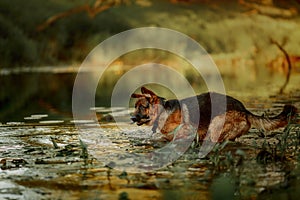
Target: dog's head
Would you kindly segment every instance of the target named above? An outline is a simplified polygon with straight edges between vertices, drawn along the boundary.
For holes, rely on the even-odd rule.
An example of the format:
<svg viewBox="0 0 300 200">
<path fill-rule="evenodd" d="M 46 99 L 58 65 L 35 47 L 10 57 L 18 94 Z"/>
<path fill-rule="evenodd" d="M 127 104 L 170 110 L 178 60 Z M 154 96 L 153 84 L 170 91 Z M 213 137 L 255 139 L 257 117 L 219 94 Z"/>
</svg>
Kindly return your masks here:
<svg viewBox="0 0 300 200">
<path fill-rule="evenodd" d="M 161 111 L 163 108 L 164 101 L 165 99 L 156 95 L 155 93 L 150 90 L 149 90 L 142 86 L 141 90 L 142 94 L 132 94 L 131 97 L 134 98 L 138 98 L 138 99 L 135 104 L 135 110 L 131 118 L 132 121 L 137 123 L 139 126 L 144 124 L 149 125 L 153 125 L 153 124 L 159 115 Z"/>
</svg>

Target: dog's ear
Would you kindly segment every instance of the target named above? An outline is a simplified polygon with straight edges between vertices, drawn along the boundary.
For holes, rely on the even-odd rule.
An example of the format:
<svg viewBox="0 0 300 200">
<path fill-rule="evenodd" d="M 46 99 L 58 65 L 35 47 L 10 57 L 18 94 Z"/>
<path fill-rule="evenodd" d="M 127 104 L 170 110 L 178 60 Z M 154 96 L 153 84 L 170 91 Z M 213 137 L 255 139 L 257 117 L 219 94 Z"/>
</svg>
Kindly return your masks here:
<svg viewBox="0 0 300 200">
<path fill-rule="evenodd" d="M 133 93 L 131 96 L 131 98 L 139 98 L 143 97 L 150 98 L 151 96 L 147 94 L 146 95 L 144 94 L 137 94 Z"/>
<path fill-rule="evenodd" d="M 167 110 L 171 110 L 175 108 L 179 108 L 177 107 L 180 106 L 179 101 L 174 99 L 173 100 L 169 100 L 164 103 L 164 108 Z"/>
<path fill-rule="evenodd" d="M 166 101 L 164 104 L 164 109 L 169 110 L 171 110 L 172 106 L 170 102 L 171 101 Z"/>
<path fill-rule="evenodd" d="M 135 94 L 134 92 L 131 96 L 131 98 L 140 98 L 145 96 L 141 94 Z"/>
<path fill-rule="evenodd" d="M 142 94 L 146 94 L 151 95 L 151 97 L 157 96 L 155 93 L 148 89 L 144 87 L 142 87 L 141 90 Z"/>
</svg>

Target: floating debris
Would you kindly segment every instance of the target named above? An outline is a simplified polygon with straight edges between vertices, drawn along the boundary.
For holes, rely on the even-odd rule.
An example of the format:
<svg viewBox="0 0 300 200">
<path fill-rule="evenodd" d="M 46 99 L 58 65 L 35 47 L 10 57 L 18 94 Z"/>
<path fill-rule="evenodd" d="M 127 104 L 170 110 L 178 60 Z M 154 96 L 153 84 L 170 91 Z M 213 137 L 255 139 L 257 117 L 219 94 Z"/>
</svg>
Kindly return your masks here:
<svg viewBox="0 0 300 200">
<path fill-rule="evenodd" d="M 6 125 L 12 126 L 16 126 L 25 124 L 25 122 L 7 122 Z"/>
<path fill-rule="evenodd" d="M 95 123 L 95 121 L 93 120 L 72 120 L 69 122 L 76 124 L 88 124 Z"/>
<path fill-rule="evenodd" d="M 34 114 L 28 117 L 24 117 L 25 120 L 37 120 L 48 117 L 48 114 Z"/>
<path fill-rule="evenodd" d="M 45 120 L 43 121 L 39 121 L 40 124 L 60 124 L 66 122 L 63 120 Z"/>
</svg>

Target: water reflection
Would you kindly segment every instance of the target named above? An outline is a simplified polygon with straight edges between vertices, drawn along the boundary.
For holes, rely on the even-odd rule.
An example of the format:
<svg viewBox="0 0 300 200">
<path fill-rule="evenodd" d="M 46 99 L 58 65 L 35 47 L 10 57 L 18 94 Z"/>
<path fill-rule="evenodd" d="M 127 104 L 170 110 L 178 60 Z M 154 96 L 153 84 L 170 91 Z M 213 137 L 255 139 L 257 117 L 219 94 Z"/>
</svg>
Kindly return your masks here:
<svg viewBox="0 0 300 200">
<path fill-rule="evenodd" d="M 72 116 L 71 111 L 72 84 L 76 74 L 37 73 L 32 73 L 25 73 L 6 75 L 2 75 L 0 79 L 1 90 L 0 97 L 0 122 L 17 121 L 22 121 L 32 115 L 41 113 L 48 116 L 53 119 L 69 118 Z"/>
<path fill-rule="evenodd" d="M 14 70 L 1 72 L 0 79 L 0 122 L 19 121 L 25 121 L 32 120 L 39 117 L 44 117 L 48 120 L 61 120 L 66 119 L 68 120 L 72 118 L 72 95 L 73 85 L 76 75 L 76 69 L 64 68 L 40 68 L 28 70 L 18 71 Z M 223 65 L 220 69 L 226 89 L 227 93 L 240 99 L 247 105 L 251 107 L 256 107 L 255 104 L 271 102 L 280 101 L 280 95 L 276 95 L 285 80 L 284 74 L 271 72 L 266 69 L 258 69 L 252 66 L 237 68 L 236 66 L 230 67 Z M 97 107 L 110 107 L 110 98 L 115 84 L 130 67 L 125 65 L 120 72 L 120 67 L 113 67 L 107 71 L 101 79 L 95 97 Z M 207 88 L 200 75 L 186 67 L 178 68 L 191 84 L 197 93 L 205 92 Z M 294 91 L 298 88 L 300 81 L 300 75 L 296 73 L 292 73 L 291 79 L 286 92 L 293 91 L 291 97 L 296 94 Z M 167 88 L 153 86 L 157 93 L 168 98 L 174 97 L 173 93 L 165 89 Z M 212 80 L 215 76 L 207 74 Z"/>
</svg>

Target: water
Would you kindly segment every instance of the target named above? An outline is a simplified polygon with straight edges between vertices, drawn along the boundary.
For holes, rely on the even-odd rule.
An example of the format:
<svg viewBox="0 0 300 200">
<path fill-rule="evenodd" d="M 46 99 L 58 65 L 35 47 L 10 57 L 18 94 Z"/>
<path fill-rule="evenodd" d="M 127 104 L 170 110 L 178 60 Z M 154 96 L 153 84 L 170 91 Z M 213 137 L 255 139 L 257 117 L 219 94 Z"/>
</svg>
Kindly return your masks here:
<svg viewBox="0 0 300 200">
<path fill-rule="evenodd" d="M 126 108 L 110 108 L 110 96 L 115 82 L 121 75 L 117 73 L 112 74 L 101 83 L 105 85 L 106 90 L 100 85 L 96 95 L 96 105 L 91 110 L 96 112 L 101 125 L 101 133 L 98 127 L 94 127 L 95 121 L 74 121 L 72 114 L 72 91 L 77 69 L 69 68 L 42 68 L 37 70 L 27 69 L 2 71 L 0 78 L 1 91 L 0 96 L 1 107 L 0 118 L 0 199 L 171 199 L 218 199 L 220 194 L 225 198 L 230 199 L 234 198 L 241 199 L 259 198 L 272 199 L 275 194 L 278 199 L 296 199 L 299 195 L 298 187 L 300 174 L 299 167 L 299 138 L 300 132 L 299 123 L 290 124 L 291 131 L 279 130 L 268 134 L 266 138 L 260 137 L 257 130 L 251 129 L 249 134 L 245 135 L 233 142 L 218 146 L 204 159 L 198 159 L 199 148 L 195 145 L 175 162 L 167 166 L 154 171 L 144 172 L 122 171 L 108 167 L 113 155 L 125 156 L 129 153 L 143 154 L 157 150 L 167 144 L 158 140 L 160 134 L 152 134 L 149 127 L 139 127 L 128 122 L 129 112 Z M 276 73 L 271 75 L 268 70 L 256 73 L 252 67 L 239 69 L 233 68 L 221 71 L 227 92 L 241 100 L 249 110 L 258 114 L 266 113 L 270 115 L 277 114 L 285 103 L 293 103 L 296 107 L 300 108 L 299 74 L 293 73 L 289 84 L 284 94 L 278 94 L 280 87 L 284 82 L 285 78 L 284 74 Z M 73 124 L 78 123 L 88 126 L 86 130 L 96 140 L 102 137 L 106 138 L 97 150 L 98 154 L 103 156 L 103 160 L 94 160 L 90 148 L 87 152 L 79 137 L 79 131 Z M 198 92 L 204 92 L 206 88 L 203 84 L 197 84 L 197 79 L 190 76 L 193 85 Z M 159 94 L 170 98 L 173 94 L 157 86 L 153 86 Z M 124 122 L 116 125 L 111 114 L 112 110 L 117 111 L 118 119 Z"/>
</svg>

